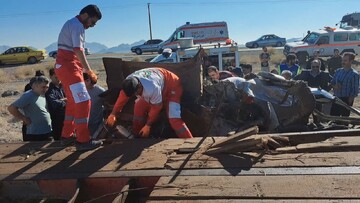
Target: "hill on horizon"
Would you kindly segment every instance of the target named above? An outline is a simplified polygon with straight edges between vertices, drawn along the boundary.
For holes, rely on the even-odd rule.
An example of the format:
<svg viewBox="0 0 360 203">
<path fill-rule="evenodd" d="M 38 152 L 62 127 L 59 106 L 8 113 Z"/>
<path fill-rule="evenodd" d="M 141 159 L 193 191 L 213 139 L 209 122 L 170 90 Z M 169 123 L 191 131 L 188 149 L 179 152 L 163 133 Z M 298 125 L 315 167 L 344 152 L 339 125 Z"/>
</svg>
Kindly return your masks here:
<svg viewBox="0 0 360 203">
<path fill-rule="evenodd" d="M 112 47 L 108 48 L 107 46 L 97 42 L 89 42 L 85 44 L 85 47 L 89 49 L 91 53 L 127 53 L 131 52 L 131 47 L 134 46 L 141 44 L 142 44 L 147 40 L 141 40 L 130 44 L 126 43 L 123 43 L 117 46 Z M 45 48 L 46 52 L 48 53 L 52 51 L 57 50 L 57 42 L 53 42 L 55 43 L 52 43 Z M 8 49 L 12 47 L 11 46 L 5 45 L 0 45 L 0 53 L 2 53 Z"/>
</svg>

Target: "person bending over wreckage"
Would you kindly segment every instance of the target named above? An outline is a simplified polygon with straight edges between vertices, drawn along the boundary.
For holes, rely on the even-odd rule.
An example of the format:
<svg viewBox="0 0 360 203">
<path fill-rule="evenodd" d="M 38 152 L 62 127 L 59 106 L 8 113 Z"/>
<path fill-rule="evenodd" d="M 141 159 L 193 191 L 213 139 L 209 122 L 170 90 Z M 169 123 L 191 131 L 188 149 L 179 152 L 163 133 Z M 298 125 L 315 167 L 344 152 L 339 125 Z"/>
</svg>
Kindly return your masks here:
<svg viewBox="0 0 360 203">
<path fill-rule="evenodd" d="M 145 138 L 149 137 L 151 125 L 156 121 L 162 108 L 165 106 L 170 125 L 179 138 L 192 138 L 192 135 L 188 128 L 181 118 L 180 101 L 183 91 L 179 77 L 173 73 L 162 68 L 146 68 L 135 72 L 128 76 L 122 83 L 122 89 L 113 109 L 106 122 L 107 126 L 114 126 L 116 119 L 116 114 L 121 111 L 130 98 L 135 95 L 137 98 L 135 102 L 134 108 L 133 127 L 132 125 L 133 134 L 138 135 L 141 137 Z"/>
</svg>

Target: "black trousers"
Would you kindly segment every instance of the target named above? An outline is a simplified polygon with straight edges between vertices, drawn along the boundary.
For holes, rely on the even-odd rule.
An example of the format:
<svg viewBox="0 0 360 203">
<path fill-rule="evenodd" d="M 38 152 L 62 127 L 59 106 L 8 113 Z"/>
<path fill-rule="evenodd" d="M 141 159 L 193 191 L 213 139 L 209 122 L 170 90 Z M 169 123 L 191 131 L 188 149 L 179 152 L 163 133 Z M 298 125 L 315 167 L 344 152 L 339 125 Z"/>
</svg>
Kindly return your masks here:
<svg viewBox="0 0 360 203">
<path fill-rule="evenodd" d="M 52 141 L 52 132 L 45 134 L 27 134 L 23 135 L 23 141 Z"/>
<path fill-rule="evenodd" d="M 346 109 L 346 108 L 341 106 L 337 104 L 333 104 L 331 108 L 331 110 L 330 115 L 335 116 L 340 116 L 349 117 L 350 115 L 350 110 Z M 349 97 L 339 97 L 341 100 L 350 106 L 354 105 L 353 104 L 353 103 L 350 104 L 348 100 L 349 100 Z"/>
</svg>

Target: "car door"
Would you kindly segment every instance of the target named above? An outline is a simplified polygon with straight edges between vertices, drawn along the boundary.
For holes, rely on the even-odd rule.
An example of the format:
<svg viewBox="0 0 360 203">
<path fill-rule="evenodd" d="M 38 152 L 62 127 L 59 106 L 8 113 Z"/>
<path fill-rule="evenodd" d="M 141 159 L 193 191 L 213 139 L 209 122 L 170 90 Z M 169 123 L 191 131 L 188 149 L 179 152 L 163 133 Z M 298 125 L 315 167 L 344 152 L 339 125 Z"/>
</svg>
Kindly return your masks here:
<svg viewBox="0 0 360 203">
<path fill-rule="evenodd" d="M 27 50 L 23 48 L 26 48 L 24 47 L 17 47 L 16 49 L 15 47 L 16 57 L 16 63 L 23 63 L 27 62 L 27 56 L 25 51 Z"/>
<path fill-rule="evenodd" d="M 14 48 L 10 48 L 1 55 L 0 58 L 1 63 L 5 63 L 3 64 L 10 63 L 14 63 L 16 59 L 16 56 Z"/>
<path fill-rule="evenodd" d="M 149 44 L 149 48 L 148 50 L 149 52 L 152 51 L 150 52 L 155 51 L 157 50 L 156 41 L 154 40 L 150 40 Z"/>
<path fill-rule="evenodd" d="M 278 42 L 278 37 L 273 35 L 272 34 L 269 38 L 269 45 L 267 46 L 276 46 L 277 40 Z"/>
<path fill-rule="evenodd" d="M 266 35 L 262 37 L 261 37 L 259 41 L 258 40 L 258 45 L 261 47 L 266 46 L 267 35 Z"/>
<path fill-rule="evenodd" d="M 143 52 L 149 52 L 147 51 L 151 50 L 151 41 L 153 40 L 148 40 L 148 41 L 144 43 L 143 47 L 141 48 Z"/>
</svg>

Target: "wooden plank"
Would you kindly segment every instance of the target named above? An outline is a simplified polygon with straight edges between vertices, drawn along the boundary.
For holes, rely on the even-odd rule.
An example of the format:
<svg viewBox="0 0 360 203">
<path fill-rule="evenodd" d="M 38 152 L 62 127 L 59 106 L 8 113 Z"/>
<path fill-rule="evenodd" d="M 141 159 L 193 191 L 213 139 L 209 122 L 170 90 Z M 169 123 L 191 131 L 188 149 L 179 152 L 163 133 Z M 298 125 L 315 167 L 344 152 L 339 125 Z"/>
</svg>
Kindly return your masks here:
<svg viewBox="0 0 360 203">
<path fill-rule="evenodd" d="M 177 169 L 181 168 L 183 169 L 226 168 L 253 168 L 276 167 L 296 167 L 329 166 L 360 166 L 360 152 L 356 151 L 352 152 L 348 152 L 306 153 L 282 154 L 276 154 L 272 155 L 268 154 L 248 153 L 234 154 L 217 154 L 212 156 L 199 153 L 195 153 L 190 160 L 189 159 L 184 166 L 183 163 L 187 156 L 175 154 L 170 156 L 165 166 L 166 168 L 173 169 Z"/>
<path fill-rule="evenodd" d="M 223 198 L 225 199 L 209 200 L 196 200 L 192 199 L 186 200 L 176 200 L 176 203 L 189 203 L 190 200 L 193 203 L 305 203 L 303 202 L 310 203 L 359 203 L 360 199 L 326 199 L 328 200 L 320 199 L 255 199 L 257 200 L 251 199 L 233 199 Z M 148 200 L 150 201 L 145 201 L 148 203 L 174 203 L 174 200 Z"/>
<path fill-rule="evenodd" d="M 239 132 L 233 135 L 231 135 L 225 139 L 221 140 L 217 142 L 213 145 L 210 147 L 213 148 L 220 147 L 226 145 L 226 144 L 236 142 L 236 141 L 247 137 L 258 133 L 259 132 L 259 128 L 256 126 L 249 128 L 245 130 Z"/>
<path fill-rule="evenodd" d="M 339 136 L 337 137 L 344 136 L 360 136 L 360 129 L 348 129 L 344 130 L 335 130 L 317 131 L 301 132 L 283 133 L 279 133 L 269 134 L 267 135 L 274 136 L 283 136 L 288 137 L 291 144 L 291 145 L 295 145 L 303 143 L 308 143 L 319 142 L 327 139 L 332 137 Z"/>
<path fill-rule="evenodd" d="M 333 137 L 321 142 L 315 143 L 300 144 L 296 146 L 290 147 L 279 148 L 275 151 L 282 153 L 288 153 L 295 152 L 299 153 L 306 152 L 324 152 L 345 151 L 359 151 L 360 149 L 360 141 L 359 137 Z"/>
<path fill-rule="evenodd" d="M 360 184 L 358 184 L 360 180 L 360 175 L 345 175 L 341 176 L 333 175 L 312 175 L 310 176 L 234 176 L 236 177 L 228 176 L 177 176 L 172 183 L 168 182 L 174 178 L 170 177 L 161 177 L 157 183 L 148 200 L 192 200 L 225 199 L 312 199 L 334 199 L 338 198 L 343 199 L 349 198 L 360 199 Z"/>
</svg>

